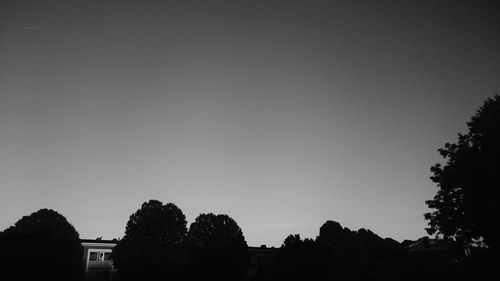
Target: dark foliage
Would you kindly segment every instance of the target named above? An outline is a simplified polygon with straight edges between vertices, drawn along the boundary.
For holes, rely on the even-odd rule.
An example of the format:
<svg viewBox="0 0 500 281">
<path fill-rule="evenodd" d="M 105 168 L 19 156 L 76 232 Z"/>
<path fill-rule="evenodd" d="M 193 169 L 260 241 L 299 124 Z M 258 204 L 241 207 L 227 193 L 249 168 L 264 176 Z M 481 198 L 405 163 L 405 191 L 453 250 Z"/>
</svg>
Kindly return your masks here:
<svg viewBox="0 0 500 281">
<path fill-rule="evenodd" d="M 237 280 L 244 276 L 248 268 L 249 260 L 248 246 L 241 230 L 235 221 L 227 215 L 216 215 L 209 213 L 209 214 L 200 214 L 190 226 L 187 242 L 188 250 L 190 279 L 195 280 Z"/>
<path fill-rule="evenodd" d="M 182 246 L 187 230 L 186 225 L 187 223 L 184 215 L 178 207 L 171 203 L 164 205 L 159 201 L 155 200 L 151 200 L 142 204 L 141 208 L 131 215 L 126 227 L 125 236 L 121 239 L 113 250 L 112 257 L 116 269 L 120 278 L 126 280 L 156 280 L 160 279 L 179 280 L 183 278 L 185 264 L 183 257 Z"/>
<path fill-rule="evenodd" d="M 316 241 L 327 247 L 331 253 L 330 263 L 331 275 L 336 275 L 339 279 L 350 280 L 363 278 L 369 274 L 376 272 L 383 272 L 386 274 L 399 270 L 404 266 L 404 262 L 406 258 L 406 249 L 398 242 L 389 238 L 382 238 L 371 231 L 362 228 L 357 231 L 352 231 L 345 227 L 344 229 L 338 222 L 330 221 L 326 221 L 320 229 L 320 233 Z"/>
<path fill-rule="evenodd" d="M 498 212 L 499 200 L 500 150 L 500 96 L 496 95 L 492 98 L 488 98 L 467 124 L 469 131 L 466 135 L 458 134 L 458 141 L 454 143 L 446 143 L 444 147 L 438 150 L 440 154 L 446 161 L 445 165 L 437 164 L 431 168 L 433 175 L 430 179 L 437 184 L 439 189 L 433 200 L 426 201 L 427 205 L 435 211 L 425 214 L 425 218 L 429 221 L 428 233 L 441 235 L 446 238 L 450 237 L 465 244 L 471 244 L 479 239 L 483 238 L 485 243 L 491 247 L 497 248 L 500 235 L 496 222 Z"/>
<path fill-rule="evenodd" d="M 2 253 L 0 259 L 0 270 L 4 276 L 12 276 L 12 280 L 81 280 L 83 276 L 82 259 L 83 254 L 78 232 L 75 229 L 66 219 L 65 217 L 53 210 L 47 209 L 43 209 L 24 217 L 0 234 L 0 248 Z"/>
<path fill-rule="evenodd" d="M 326 280 L 327 276 L 328 257 L 330 256 L 329 250 L 310 239 L 301 240 L 300 236 L 298 234 L 294 235 L 289 235 L 285 240 L 282 246 L 279 250 L 273 274 L 274 280 L 281 280 L 285 281 L 294 280 Z"/>
<path fill-rule="evenodd" d="M 357 231 L 356 235 L 361 244 L 361 250 L 365 259 L 365 263 L 363 268 L 365 272 L 384 271 L 384 272 L 391 271 L 397 271 L 403 268 L 408 258 L 406 248 L 400 243 L 390 238 L 386 238 L 384 239 L 371 231 L 363 228 Z"/>
<path fill-rule="evenodd" d="M 361 229 L 357 231 L 352 231 L 347 228 L 343 228 L 338 222 L 328 221 L 320 229 L 320 234 L 315 240 L 309 239 L 301 240 L 299 235 L 288 235 L 279 251 L 275 264 L 270 273 L 266 276 L 265 280 L 368 280 L 377 278 L 397 280 L 398 273 L 402 271 L 407 259 L 407 250 L 395 240 L 380 237 L 369 230 Z"/>
</svg>

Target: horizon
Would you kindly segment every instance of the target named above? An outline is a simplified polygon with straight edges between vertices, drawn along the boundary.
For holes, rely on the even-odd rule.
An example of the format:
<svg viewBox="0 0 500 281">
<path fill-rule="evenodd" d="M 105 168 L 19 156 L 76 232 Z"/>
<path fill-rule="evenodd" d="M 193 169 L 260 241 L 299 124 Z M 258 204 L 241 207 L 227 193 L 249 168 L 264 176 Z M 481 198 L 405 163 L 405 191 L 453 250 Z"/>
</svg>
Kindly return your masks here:
<svg viewBox="0 0 500 281">
<path fill-rule="evenodd" d="M 22 217 L 46 207 L 64 215 L 84 239 L 99 237 L 108 240 L 123 237 L 128 217 L 150 198 L 177 205 L 185 214 L 188 225 L 201 213 L 227 214 L 238 223 L 249 245 L 279 246 L 289 234 L 299 234 L 303 238 L 316 238 L 323 223 L 330 219 L 354 231 L 364 227 L 384 238 L 415 240 L 426 235 L 424 213 L 429 211 L 424 201 L 432 199 L 439 188 L 430 179 L 430 166 L 443 161 L 436 149 L 457 140 L 457 134 L 467 131 L 466 123 L 487 98 L 500 91 L 500 62 L 499 3 L 494 1 L 310 1 L 87 1 L 80 3 L 61 1 L 0 1 L 0 230 L 6 229 Z"/>
</svg>

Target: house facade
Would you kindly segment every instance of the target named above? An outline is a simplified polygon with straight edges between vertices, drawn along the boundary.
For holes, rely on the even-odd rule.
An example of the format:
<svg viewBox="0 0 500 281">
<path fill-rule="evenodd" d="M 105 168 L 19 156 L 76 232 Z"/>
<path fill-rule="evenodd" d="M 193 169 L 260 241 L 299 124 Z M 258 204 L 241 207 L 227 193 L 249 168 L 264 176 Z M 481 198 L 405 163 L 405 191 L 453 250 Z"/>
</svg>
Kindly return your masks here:
<svg viewBox="0 0 500 281">
<path fill-rule="evenodd" d="M 85 277 L 85 281 L 100 281 L 113 280 L 114 275 L 116 270 L 114 269 L 112 260 L 110 259 L 113 248 L 116 246 L 117 240 L 98 240 L 82 239 L 81 241 L 83 249 L 83 259 L 82 261 L 84 265 Z"/>
<path fill-rule="evenodd" d="M 250 258 L 250 262 L 248 270 L 246 276 L 241 281 L 249 281 L 260 280 L 262 276 L 261 276 L 274 262 L 278 253 L 278 249 L 273 247 L 267 247 L 263 245 L 259 247 L 248 247 Z"/>
</svg>

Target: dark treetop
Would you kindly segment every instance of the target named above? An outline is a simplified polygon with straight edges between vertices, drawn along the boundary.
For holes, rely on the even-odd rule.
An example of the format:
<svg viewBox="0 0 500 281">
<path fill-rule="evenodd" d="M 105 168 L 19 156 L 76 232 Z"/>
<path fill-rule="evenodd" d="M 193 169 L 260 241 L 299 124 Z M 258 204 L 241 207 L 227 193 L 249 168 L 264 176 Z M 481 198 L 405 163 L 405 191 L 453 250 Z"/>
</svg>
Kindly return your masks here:
<svg viewBox="0 0 500 281">
<path fill-rule="evenodd" d="M 185 217 L 182 211 L 175 205 L 170 203 L 164 205 L 159 201 L 155 200 L 151 200 L 142 204 L 141 208 L 131 215 L 126 227 L 125 236 L 118 243 L 114 249 L 113 254 L 114 263 L 122 279 L 133 280 L 137 278 L 146 279 L 152 279 L 167 276 L 172 279 L 179 278 L 183 273 L 182 243 L 187 231 Z"/>
</svg>

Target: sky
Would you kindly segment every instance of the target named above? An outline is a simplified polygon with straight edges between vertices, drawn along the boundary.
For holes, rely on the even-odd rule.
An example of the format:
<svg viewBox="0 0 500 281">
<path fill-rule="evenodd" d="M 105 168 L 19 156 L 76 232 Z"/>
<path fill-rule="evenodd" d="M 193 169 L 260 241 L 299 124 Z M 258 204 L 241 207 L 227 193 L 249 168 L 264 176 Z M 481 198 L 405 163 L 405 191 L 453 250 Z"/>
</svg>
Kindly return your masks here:
<svg viewBox="0 0 500 281">
<path fill-rule="evenodd" d="M 150 198 L 174 203 L 185 213 L 189 225 L 200 213 L 226 213 L 239 224 L 249 245 L 280 246 L 288 234 L 315 239 L 323 222 L 332 219 L 353 230 L 366 227 L 381 236 L 401 241 L 426 236 L 424 213 L 429 211 L 424 201 L 432 199 L 438 188 L 430 179 L 430 166 L 442 160 L 436 150 L 447 142 L 454 142 L 483 101 L 500 90 L 500 9 L 497 1 L 110 1 L 0 1 L 0 231 L 12 225 L 22 217 L 45 207 L 62 213 L 84 238 L 122 238 L 129 216 Z"/>
</svg>

